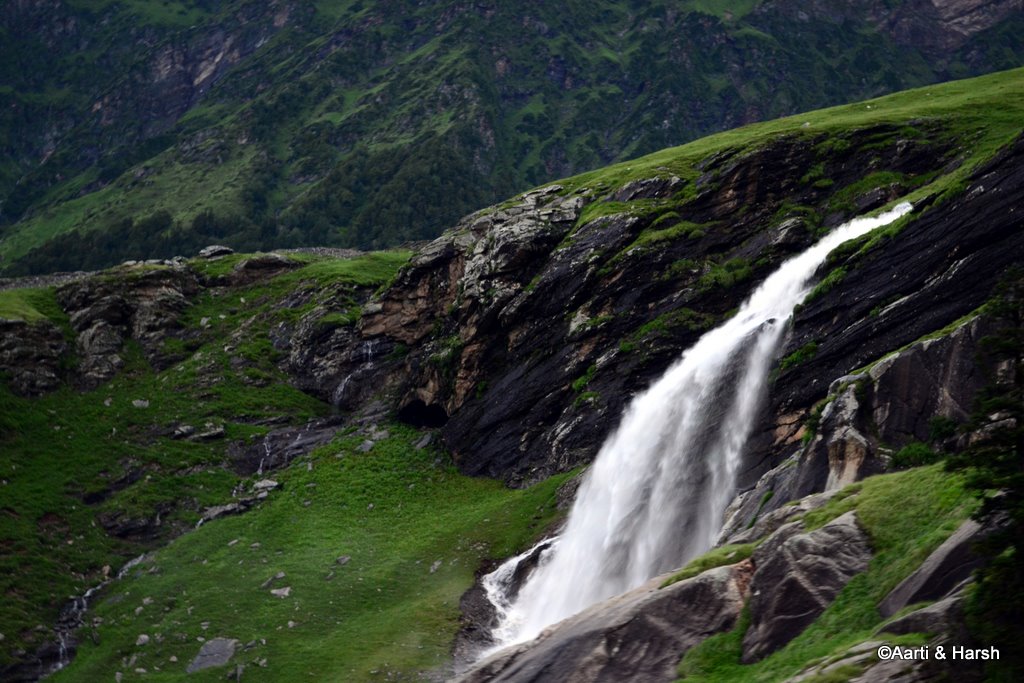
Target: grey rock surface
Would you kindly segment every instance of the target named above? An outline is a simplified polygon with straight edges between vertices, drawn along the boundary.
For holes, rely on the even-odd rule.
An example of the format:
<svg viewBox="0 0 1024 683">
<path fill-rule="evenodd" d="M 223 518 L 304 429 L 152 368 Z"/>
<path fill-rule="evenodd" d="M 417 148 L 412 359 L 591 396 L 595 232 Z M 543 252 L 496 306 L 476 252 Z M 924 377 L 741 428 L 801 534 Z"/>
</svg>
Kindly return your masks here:
<svg viewBox="0 0 1024 683">
<path fill-rule="evenodd" d="M 660 588 L 666 577 L 661 576 L 630 592 L 594 606 L 549 628 L 533 641 L 506 649 L 484 660 L 457 679 L 460 683 L 509 682 L 519 683 L 557 681 L 571 682 L 636 683 L 675 680 L 675 667 L 685 652 L 715 632 L 727 630 L 734 625 L 742 608 L 751 570 L 750 562 L 711 569 L 693 578 Z"/>
<path fill-rule="evenodd" d="M 812 532 L 802 532 L 801 523 L 791 523 L 783 526 L 759 546 L 752 557 L 756 570 L 752 579 L 750 603 L 751 624 L 743 640 L 742 662 L 749 663 L 759 660 L 783 646 L 798 635 L 819 616 L 853 577 L 867 569 L 871 554 L 868 538 L 857 522 L 856 512 L 850 511 Z"/>
<path fill-rule="evenodd" d="M 193 673 L 201 670 L 226 664 L 233 657 L 238 641 L 234 639 L 219 637 L 207 641 L 203 644 L 196 656 L 186 669 L 187 673 Z"/>
<path fill-rule="evenodd" d="M 921 564 L 921 566 L 894 588 L 879 605 L 879 610 L 883 616 L 890 617 L 906 606 L 918 602 L 935 600 L 945 596 L 971 575 L 974 570 L 982 564 L 983 558 L 972 551 L 972 546 L 983 535 L 983 527 L 974 520 L 967 520 Z"/>
</svg>

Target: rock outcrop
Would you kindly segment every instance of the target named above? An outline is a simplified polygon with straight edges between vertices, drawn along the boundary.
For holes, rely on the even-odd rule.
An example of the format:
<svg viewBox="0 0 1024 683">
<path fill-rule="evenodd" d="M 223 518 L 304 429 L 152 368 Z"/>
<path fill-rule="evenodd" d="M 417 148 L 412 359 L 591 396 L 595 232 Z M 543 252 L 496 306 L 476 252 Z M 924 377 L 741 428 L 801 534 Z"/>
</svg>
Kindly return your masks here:
<svg viewBox="0 0 1024 683">
<path fill-rule="evenodd" d="M 816 492 L 836 490 L 865 477 L 888 470 L 892 453 L 911 442 L 933 442 L 932 425 L 937 417 L 954 424 L 966 421 L 975 395 L 985 382 L 984 370 L 976 363 L 980 340 L 989 333 L 990 324 L 983 315 L 967 321 L 943 335 L 915 343 L 876 362 L 865 371 L 836 378 L 827 390 L 828 400 L 821 408 L 813 436 L 802 443 L 806 428 L 786 415 L 779 421 L 772 435 L 774 449 L 787 458 L 763 475 L 753 487 L 742 493 L 733 504 L 723 535 L 732 536 L 753 519 Z"/>
<path fill-rule="evenodd" d="M 987 300 L 1005 267 L 1024 261 L 1024 241 L 1018 239 L 1024 219 L 1015 206 L 1024 189 L 1024 138 L 1019 138 L 973 175 L 965 192 L 941 204 L 923 207 L 917 217 L 896 235 L 876 242 L 874 246 L 837 260 L 832 266 L 845 269 L 839 284 L 802 308 L 794 317 L 793 331 L 786 353 L 814 345 L 814 355 L 780 373 L 771 393 L 771 403 L 762 433 L 754 439 L 743 486 L 751 486 L 761 473 L 793 454 L 793 426 L 810 415 L 812 405 L 828 396 L 830 383 L 971 313 Z M 927 420 L 936 413 L 957 419 L 969 404 L 979 380 L 969 348 L 984 331 L 973 327 L 937 348 L 917 347 L 918 358 L 895 359 L 878 371 L 887 375 L 878 391 L 892 396 L 892 401 L 881 397 L 874 421 L 883 420 L 891 443 L 927 436 Z M 918 391 L 917 382 L 925 382 L 931 389 Z M 794 491 L 794 498 L 810 490 Z M 819 473 L 815 481 L 825 484 Z M 914 391 L 920 398 L 908 398 Z"/>
<path fill-rule="evenodd" d="M 800 523 L 783 526 L 759 546 L 752 558 L 756 570 L 751 583 L 750 613 L 752 622 L 743 639 L 742 662 L 749 663 L 761 659 L 783 646 L 798 635 L 819 616 L 853 577 L 867 569 L 871 551 L 867 536 L 858 525 L 855 512 L 848 512 L 816 530 L 802 534 Z"/>
<path fill-rule="evenodd" d="M 62 330 L 48 321 L 27 322 L 20 320 L 8 320 L 0 318 L 0 372 L 8 376 L 8 385 L 14 393 L 24 396 L 35 396 L 57 389 L 62 380 L 61 358 L 67 346 Z"/>
<path fill-rule="evenodd" d="M 975 520 L 968 520 L 930 555 L 918 568 L 891 591 L 879 605 L 879 612 L 885 617 L 891 617 L 905 607 L 915 603 L 940 599 L 955 591 L 957 587 L 970 579 L 973 571 L 983 565 L 983 559 L 972 547 L 981 540 L 985 534 L 983 527 Z"/>
<path fill-rule="evenodd" d="M 428 415 L 443 426 L 443 438 L 464 472 L 500 477 L 514 484 L 526 483 L 589 461 L 632 394 L 646 386 L 707 329 L 741 302 L 749 287 L 789 255 L 813 241 L 812 226 L 798 215 L 787 214 L 779 199 L 822 208 L 830 195 L 827 189 L 797 182 L 792 173 L 779 174 L 777 168 L 812 168 L 817 159 L 814 149 L 800 140 L 784 139 L 750 153 L 725 152 L 708 158 L 700 166 L 703 175 L 692 182 L 665 173 L 618 187 L 585 188 L 573 193 L 555 185 L 523 195 L 515 202 L 474 214 L 420 252 L 385 293 L 365 307 L 358 331 L 361 340 L 401 346 L 409 351 L 398 373 L 399 408 L 414 417 Z M 825 163 L 838 187 L 861 175 L 865 165 L 880 164 L 877 154 L 858 151 L 869 135 L 894 136 L 886 164 L 910 176 L 939 162 L 949 151 L 943 146 L 900 140 L 893 130 L 882 127 L 854 134 L 850 146 Z M 900 188 L 893 186 L 863 194 L 856 210 L 868 210 L 896 197 Z M 613 202 L 625 197 L 644 197 L 644 211 L 615 210 Z M 831 210 L 824 220 L 829 226 L 841 222 L 848 214 Z M 650 238 L 661 231 L 681 233 L 672 239 Z M 380 373 L 368 382 L 384 385 L 386 373 Z"/>
<path fill-rule="evenodd" d="M 76 346 L 79 359 L 79 381 L 84 388 L 94 388 L 110 379 L 124 364 L 122 349 L 127 339 L 133 339 L 139 343 L 151 363 L 158 367 L 164 366 L 163 345 L 180 327 L 180 318 L 188 304 L 188 300 L 200 290 L 200 284 L 195 274 L 184 265 L 154 266 L 125 266 L 121 271 L 66 284 L 58 289 L 58 301 L 70 317 L 71 325 L 77 335 Z"/>
<path fill-rule="evenodd" d="M 736 565 L 716 568 L 689 579 L 660 588 L 666 577 L 658 577 L 639 588 L 588 609 L 548 629 L 534 641 L 502 651 L 476 665 L 457 680 L 461 683 L 520 683 L 552 681 L 613 683 L 675 681 L 675 667 L 684 653 L 713 633 L 728 630 L 735 624 L 746 596 L 752 568 L 748 561 Z"/>
</svg>

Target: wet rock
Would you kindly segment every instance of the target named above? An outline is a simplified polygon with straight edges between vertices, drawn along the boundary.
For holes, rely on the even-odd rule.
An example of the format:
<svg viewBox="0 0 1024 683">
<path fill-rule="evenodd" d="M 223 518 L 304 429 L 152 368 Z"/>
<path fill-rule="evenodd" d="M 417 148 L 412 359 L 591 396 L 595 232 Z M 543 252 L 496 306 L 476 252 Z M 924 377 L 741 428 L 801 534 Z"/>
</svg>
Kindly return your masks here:
<svg viewBox="0 0 1024 683">
<path fill-rule="evenodd" d="M 253 492 L 269 491 L 274 490 L 280 487 L 280 483 L 275 480 L 269 479 L 263 479 L 255 482 L 252 486 Z"/>
<path fill-rule="evenodd" d="M 1020 221 L 1013 198 L 1024 192 L 1024 138 L 1016 140 L 984 167 L 973 173 L 966 191 L 954 201 L 921 211 L 905 230 L 866 253 L 837 264 L 847 270 L 840 284 L 800 309 L 794 316 L 793 332 L 784 355 L 813 342 L 818 344 L 814 357 L 780 374 L 774 385 L 769 415 L 776 416 L 807 410 L 825 395 L 832 378 L 840 377 L 953 322 L 979 307 L 989 296 L 996 281 L 1007 266 L 1024 261 L 1024 241 L 1020 240 Z M 895 446 L 928 438 L 928 419 L 937 414 L 958 420 L 969 407 L 981 377 L 970 349 L 985 330 L 971 325 L 944 341 L 923 342 L 876 367 L 872 374 L 878 393 L 870 398 L 867 416 L 878 424 L 882 439 Z M 744 477 L 748 482 L 790 455 L 792 450 L 773 444 L 768 427 L 753 442 Z M 814 489 L 794 490 L 792 500 Z"/>
<path fill-rule="evenodd" d="M 207 641 L 203 644 L 196 656 L 186 669 L 187 673 L 192 673 L 205 669 L 227 664 L 234 654 L 238 641 L 234 639 L 219 637 Z"/>
<path fill-rule="evenodd" d="M 805 497 L 794 503 L 786 505 L 757 518 L 753 523 L 741 524 L 741 520 L 747 518 L 741 511 L 744 506 L 744 497 L 737 498 L 732 507 L 726 513 L 727 522 L 724 526 L 717 545 L 752 543 L 773 533 L 787 523 L 801 517 L 808 512 L 821 508 L 840 491 L 834 490 Z"/>
<path fill-rule="evenodd" d="M 955 594 L 938 601 L 921 609 L 911 612 L 888 623 L 878 629 L 879 633 L 903 634 L 916 633 L 922 633 L 947 635 L 955 635 L 954 640 L 960 640 L 961 644 L 968 642 L 964 633 L 965 629 L 963 617 L 963 603 L 964 599 L 962 593 L 956 592 Z"/>
<path fill-rule="evenodd" d="M 832 400 L 822 409 L 816 435 L 805 445 L 779 438 L 780 428 L 773 430 L 774 449 L 791 454 L 778 465 L 765 473 L 750 491 L 738 497 L 730 524 L 736 534 L 736 526 L 815 492 L 834 490 L 870 475 L 886 471 L 889 466 L 888 449 L 912 442 L 930 440 L 930 422 L 936 415 L 956 421 L 965 421 L 973 398 L 983 384 L 984 371 L 976 362 L 979 340 L 988 333 L 990 323 L 983 317 L 968 321 L 945 335 L 913 344 L 875 364 L 868 372 L 841 376 L 830 383 L 828 393 Z M 760 501 L 770 494 L 770 499 L 761 506 Z M 797 421 L 807 420 L 805 413 Z"/>
<path fill-rule="evenodd" d="M 751 624 L 743 640 L 742 662 L 749 663 L 759 660 L 783 646 L 798 635 L 822 613 L 851 578 L 867 569 L 871 551 L 867 536 L 858 525 L 855 511 L 850 511 L 814 531 L 803 533 L 800 523 L 784 525 L 758 547 L 752 558 L 756 571 L 752 579 L 750 600 Z"/>
<path fill-rule="evenodd" d="M 861 671 L 877 660 L 877 648 L 885 643 L 879 640 L 869 640 L 854 646 L 840 655 L 828 658 L 825 663 L 812 665 L 800 673 L 786 680 L 785 683 L 801 683 L 813 681 L 827 680 L 831 677 L 848 679 L 850 668 Z M 880 681 L 895 680 L 890 678 L 875 678 L 869 680 Z M 915 663 L 909 662 L 906 668 L 912 668 Z M 902 677 L 897 679 L 899 681 L 903 681 Z M 893 673 L 901 673 L 902 670 Z"/>
<path fill-rule="evenodd" d="M 273 430 L 256 442 L 241 441 L 230 443 L 227 450 L 232 469 L 241 474 L 248 475 L 279 469 L 286 466 L 297 458 L 308 454 L 317 448 L 331 442 L 342 424 L 339 418 L 325 418 L 311 421 L 302 427 L 286 427 Z"/>
<path fill-rule="evenodd" d="M 191 425 L 183 424 L 174 427 L 171 437 L 173 439 L 181 439 L 190 437 L 196 432 L 196 428 Z"/>
<path fill-rule="evenodd" d="M 224 437 L 226 433 L 224 425 L 221 424 L 217 425 L 207 424 L 202 432 L 192 434 L 189 438 L 192 440 L 201 441 L 210 441 L 219 439 Z"/>
<path fill-rule="evenodd" d="M 257 498 L 253 497 L 239 498 L 237 501 L 221 505 L 212 506 L 205 508 L 201 516 L 200 524 L 208 522 L 226 516 L 243 513 L 253 506 L 257 502 Z"/>
<path fill-rule="evenodd" d="M 693 578 L 660 588 L 666 576 L 659 577 L 630 592 L 594 606 L 548 629 L 532 642 L 511 647 L 478 663 L 456 680 L 462 683 L 548 681 L 610 681 L 623 682 L 670 681 L 675 679 L 675 668 L 683 654 L 712 634 L 733 628 L 742 608 L 751 569 L 749 561 L 735 565 L 712 569 Z"/>
</svg>

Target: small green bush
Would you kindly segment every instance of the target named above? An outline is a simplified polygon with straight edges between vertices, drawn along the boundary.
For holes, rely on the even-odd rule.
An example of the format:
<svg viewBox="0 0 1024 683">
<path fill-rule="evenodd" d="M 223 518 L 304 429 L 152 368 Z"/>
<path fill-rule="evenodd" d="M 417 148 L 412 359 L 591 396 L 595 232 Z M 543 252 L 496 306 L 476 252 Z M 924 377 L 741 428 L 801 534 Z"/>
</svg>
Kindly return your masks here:
<svg viewBox="0 0 1024 683">
<path fill-rule="evenodd" d="M 899 450 L 892 458 L 892 463 L 895 468 L 900 469 L 904 469 L 931 464 L 941 459 L 941 456 L 925 444 L 918 442 L 912 442 Z"/>
</svg>

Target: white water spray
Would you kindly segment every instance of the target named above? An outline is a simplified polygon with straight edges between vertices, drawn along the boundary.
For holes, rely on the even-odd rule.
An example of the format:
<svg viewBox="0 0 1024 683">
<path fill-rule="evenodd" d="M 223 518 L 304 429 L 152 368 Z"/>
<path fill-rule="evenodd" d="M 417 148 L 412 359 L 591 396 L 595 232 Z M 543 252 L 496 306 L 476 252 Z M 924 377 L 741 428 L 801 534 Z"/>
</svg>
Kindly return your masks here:
<svg viewBox="0 0 1024 683">
<path fill-rule="evenodd" d="M 842 243 L 891 222 L 910 211 L 912 205 L 903 203 L 877 217 L 859 218 L 842 225 L 806 251 L 789 260 L 763 282 L 734 316 L 703 336 L 651 387 L 632 401 L 617 430 L 608 437 L 582 483 L 563 534 L 541 557 L 537 568 L 511 601 L 500 596 L 522 558 L 533 555 L 533 550 L 513 559 L 484 579 L 484 586 L 497 607 L 500 623 L 493 636 L 502 645 L 530 640 L 550 625 L 593 604 L 636 587 L 652 577 L 681 565 L 714 545 L 727 504 L 735 494 L 735 474 L 788 319 L 796 305 L 808 294 L 810 280 L 829 252 Z"/>
</svg>

